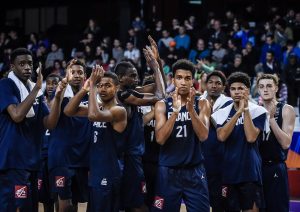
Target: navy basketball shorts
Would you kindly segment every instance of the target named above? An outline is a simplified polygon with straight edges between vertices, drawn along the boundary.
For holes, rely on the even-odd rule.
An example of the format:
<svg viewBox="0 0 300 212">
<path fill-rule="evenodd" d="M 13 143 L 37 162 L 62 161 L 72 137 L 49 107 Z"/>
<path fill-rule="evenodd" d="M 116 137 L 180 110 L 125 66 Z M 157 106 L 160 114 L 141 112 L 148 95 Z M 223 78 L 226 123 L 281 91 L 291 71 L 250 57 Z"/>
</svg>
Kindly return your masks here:
<svg viewBox="0 0 300 212">
<path fill-rule="evenodd" d="M 207 182 L 205 170 L 202 164 L 197 166 L 188 168 L 172 168 L 161 166 L 159 166 L 156 184 L 156 190 L 154 200 L 151 211 L 157 212 L 166 211 L 164 212 L 176 211 L 180 211 L 181 202 L 182 198 L 186 206 L 187 211 L 200 212 L 209 212 L 209 198 Z"/>
<path fill-rule="evenodd" d="M 156 179 L 157 176 L 158 164 L 153 162 L 147 162 L 143 161 L 143 166 L 146 183 L 147 187 L 147 191 L 145 203 L 150 209 L 152 205 L 154 200 Z"/>
<path fill-rule="evenodd" d="M 14 211 L 18 208 L 23 212 L 38 212 L 38 187 L 37 172 L 33 171 L 14 169 L 9 169 L 0 171 L 0 211 Z"/>
<path fill-rule="evenodd" d="M 102 178 L 101 183 L 100 181 L 98 186 L 92 185 L 94 186 L 89 186 L 89 198 L 87 211 L 90 212 L 100 211 L 103 212 L 119 212 L 120 202 L 120 183 L 121 179 L 119 178 L 111 179 L 113 178 Z"/>
<path fill-rule="evenodd" d="M 124 208 L 138 208 L 145 204 L 145 199 L 147 191 L 145 179 L 143 169 L 142 160 L 141 156 L 135 155 L 125 155 L 124 158 L 124 167 L 122 179 L 121 190 L 121 207 Z"/>
<path fill-rule="evenodd" d="M 51 196 L 50 186 L 50 182 L 48 168 L 48 161 L 46 157 L 42 162 L 41 168 L 39 172 L 38 173 L 38 196 L 39 202 L 47 204 L 54 204 L 54 199 L 52 195 Z"/>
<path fill-rule="evenodd" d="M 73 204 L 74 203 L 83 202 L 87 202 L 88 200 L 88 169 L 86 168 L 78 168 L 60 167 L 56 167 L 58 168 L 54 168 L 49 171 L 50 179 L 50 185 L 52 193 L 57 194 L 61 200 L 65 200 L 72 199 Z"/>
<path fill-rule="evenodd" d="M 289 211 L 289 189 L 287 169 L 286 165 L 283 161 L 282 163 L 270 164 L 264 164 L 262 168 L 263 180 L 263 188 L 265 197 L 266 205 L 266 212 L 276 211 L 281 212 Z"/>
<path fill-rule="evenodd" d="M 222 178 L 221 174 L 214 174 L 208 175 L 207 173 L 207 178 L 209 193 L 209 198 L 210 206 L 211 206 L 213 210 L 211 211 L 224 211 L 224 208 L 222 194 Z"/>
<path fill-rule="evenodd" d="M 226 210 L 231 210 L 235 211 L 244 210 L 251 210 L 253 207 L 255 202 L 257 208 L 264 208 L 264 200 L 263 189 L 261 185 L 260 185 L 256 182 L 245 182 L 243 183 L 235 184 L 223 185 L 222 188 L 222 196 L 224 199 L 224 203 Z"/>
</svg>

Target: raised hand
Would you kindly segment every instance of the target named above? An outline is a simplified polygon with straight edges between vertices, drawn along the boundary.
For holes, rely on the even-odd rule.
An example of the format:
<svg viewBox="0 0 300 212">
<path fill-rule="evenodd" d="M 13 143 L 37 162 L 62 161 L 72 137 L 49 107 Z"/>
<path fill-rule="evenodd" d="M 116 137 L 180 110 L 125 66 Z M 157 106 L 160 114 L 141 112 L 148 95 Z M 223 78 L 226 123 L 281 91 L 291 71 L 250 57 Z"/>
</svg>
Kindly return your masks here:
<svg viewBox="0 0 300 212">
<path fill-rule="evenodd" d="M 190 88 L 189 97 L 188 95 L 186 106 L 188 111 L 190 111 L 194 109 L 194 103 L 195 99 L 196 91 L 194 87 L 192 87 Z"/>
<path fill-rule="evenodd" d="M 91 87 L 92 85 L 95 86 L 100 82 L 102 77 L 104 76 L 104 72 L 105 72 L 102 66 L 96 65 L 95 67 L 94 65 L 91 75 L 89 79 L 90 85 Z"/>
<path fill-rule="evenodd" d="M 173 102 L 173 112 L 178 113 L 180 112 L 181 108 L 181 95 L 178 94 L 178 88 L 176 88 L 175 91 L 172 96 Z"/>
<path fill-rule="evenodd" d="M 87 92 L 89 92 L 90 88 L 90 79 L 87 79 L 84 83 L 83 87 L 81 88 Z"/>
<path fill-rule="evenodd" d="M 68 82 L 69 78 L 69 77 L 71 73 L 72 67 L 77 61 L 77 59 L 72 59 L 66 68 L 66 78 Z"/>
<path fill-rule="evenodd" d="M 151 49 L 153 53 L 155 60 L 158 60 L 156 61 L 160 60 L 160 58 L 158 48 L 156 43 L 153 38 L 152 38 L 149 34 L 148 39 L 150 43 Z"/>
<path fill-rule="evenodd" d="M 267 104 L 264 104 L 265 109 L 267 110 L 270 116 L 270 118 L 274 118 L 274 116 L 276 112 L 276 105 L 275 101 L 272 101 Z"/>
<path fill-rule="evenodd" d="M 36 72 L 38 76 L 37 75 L 37 80 L 35 86 L 39 89 L 43 88 L 42 87 L 43 79 L 42 70 L 42 66 L 41 62 L 39 62 L 39 66 L 36 71 Z"/>
<path fill-rule="evenodd" d="M 67 84 L 67 80 L 68 79 L 64 78 L 59 83 L 56 89 L 55 96 L 57 97 L 61 97 L 62 94 L 66 87 L 68 83 Z"/>
<path fill-rule="evenodd" d="M 199 68 L 201 68 L 204 63 L 202 59 L 200 60 L 197 59 L 197 64 L 195 65 Z"/>
<path fill-rule="evenodd" d="M 241 114 L 242 113 L 244 112 L 245 107 L 245 103 L 244 96 L 242 96 L 239 102 L 239 107 L 237 112 Z"/>
<path fill-rule="evenodd" d="M 244 108 L 248 108 L 249 95 L 250 93 L 249 94 L 249 90 L 245 85 L 243 94 L 244 100 Z"/>
<path fill-rule="evenodd" d="M 155 71 L 158 70 L 159 70 L 159 65 L 153 53 L 153 52 L 149 46 L 145 46 L 147 47 L 143 49 L 144 56 L 148 65 L 151 69 Z"/>
</svg>

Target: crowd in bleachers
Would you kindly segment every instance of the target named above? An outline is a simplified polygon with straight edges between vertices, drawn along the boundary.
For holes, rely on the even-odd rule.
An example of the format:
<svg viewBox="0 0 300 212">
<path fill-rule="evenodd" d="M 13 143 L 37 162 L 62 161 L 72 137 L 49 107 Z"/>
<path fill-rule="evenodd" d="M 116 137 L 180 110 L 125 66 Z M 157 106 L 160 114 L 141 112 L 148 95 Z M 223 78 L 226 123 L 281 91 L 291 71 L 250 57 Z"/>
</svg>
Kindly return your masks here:
<svg viewBox="0 0 300 212">
<path fill-rule="evenodd" d="M 242 16 L 228 10 L 222 15 L 209 12 L 205 25 L 200 25 L 197 19 L 192 15 L 181 20 L 174 18 L 170 24 L 159 20 L 152 24 L 147 24 L 139 17 L 134 18 L 128 29 L 127 39 L 123 40 L 111 37 L 108 31 L 104 33 L 94 20 L 90 19 L 86 28 L 81 31 L 82 39 L 77 42 L 69 52 L 63 46 L 59 46 L 59 41 L 49 39 L 45 36 L 41 36 L 35 33 L 27 35 L 19 35 L 15 29 L 0 32 L 0 77 L 6 76 L 9 69 L 9 55 L 14 48 L 22 46 L 26 47 L 33 52 L 35 65 L 42 61 L 43 67 L 43 73 L 45 77 L 51 73 L 55 73 L 64 76 L 67 61 L 72 58 L 82 59 L 90 68 L 99 63 L 107 70 L 113 71 L 116 64 L 124 58 L 132 60 L 139 69 L 140 78 L 142 83 L 144 76 L 148 71 L 146 64 L 142 56 L 142 48 L 146 43 L 146 34 L 151 34 L 158 44 L 159 51 L 163 64 L 164 72 L 171 79 L 170 66 L 179 59 L 188 58 L 199 68 L 195 76 L 195 86 L 200 94 L 205 89 L 201 83 L 205 78 L 206 74 L 215 70 L 222 70 L 228 77 L 232 72 L 241 71 L 247 73 L 252 79 L 252 97 L 257 98 L 254 78 L 261 73 L 277 73 L 281 79 L 279 97 L 281 101 L 297 106 L 297 98 L 300 94 L 300 11 L 288 10 L 280 13 L 278 7 L 271 7 L 265 20 L 255 20 L 255 12 L 250 5 Z M 169 84 L 168 91 L 172 91 L 173 85 Z"/>
</svg>

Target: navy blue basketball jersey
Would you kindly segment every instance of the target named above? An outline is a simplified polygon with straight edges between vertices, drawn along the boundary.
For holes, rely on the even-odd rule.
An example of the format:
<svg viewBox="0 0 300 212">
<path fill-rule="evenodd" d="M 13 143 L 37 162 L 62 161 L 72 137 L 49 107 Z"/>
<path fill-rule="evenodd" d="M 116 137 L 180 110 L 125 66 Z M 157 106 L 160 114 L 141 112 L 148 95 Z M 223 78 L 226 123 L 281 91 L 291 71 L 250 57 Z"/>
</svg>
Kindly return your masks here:
<svg viewBox="0 0 300 212">
<path fill-rule="evenodd" d="M 288 149 L 283 149 L 276 138 L 272 130 L 271 129 L 268 133 L 264 133 L 263 135 L 263 139 L 260 145 L 260 150 L 261 156 L 263 161 L 284 162 L 287 158 Z M 279 127 L 281 128 L 283 120 L 282 117 L 282 110 L 284 106 L 284 104 L 279 102 L 276 106 L 276 111 L 274 117 Z"/>
<path fill-rule="evenodd" d="M 202 143 L 202 147 L 204 158 L 204 163 L 207 175 L 213 174 L 217 174 L 221 173 L 222 165 L 223 164 L 219 162 L 223 160 L 224 148 L 224 143 L 219 141 L 218 140 L 215 126 L 211 123 L 210 125 L 209 134 L 207 140 Z M 219 109 L 223 108 L 227 106 L 232 103 L 232 100 L 228 100 L 227 102 L 223 102 L 225 103 L 219 107 Z"/>
<path fill-rule="evenodd" d="M 47 129 L 45 132 L 45 133 L 42 140 L 42 148 L 41 153 L 42 159 L 45 158 L 49 157 L 48 156 L 48 150 L 49 142 L 51 134 L 50 130 Z"/>
<path fill-rule="evenodd" d="M 258 144 L 262 136 L 263 131 L 265 125 L 266 115 L 267 114 L 263 113 L 252 120 L 255 127 L 257 127 L 261 132 L 256 141 L 257 142 L 251 143 L 247 142 L 245 135 L 244 126 L 244 113 L 238 119 L 233 130 L 225 142 L 222 176 L 224 184 L 235 184 L 245 182 L 256 182 L 261 183 L 262 179 L 261 172 L 261 158 L 259 153 Z M 217 125 L 218 128 L 223 126 L 233 117 L 236 112 L 233 106 L 226 121 L 221 125 Z"/>
<path fill-rule="evenodd" d="M 124 102 L 125 98 L 124 100 L 123 96 L 130 96 L 132 92 L 130 89 L 128 90 L 122 91 L 118 91 L 117 94 L 118 98 L 126 109 L 127 111 L 127 126 L 125 131 L 126 135 L 127 138 L 126 143 L 124 148 L 125 154 L 138 155 L 142 156 L 144 154 L 145 148 L 144 132 L 143 119 L 143 115 L 142 111 L 141 106 L 129 105 L 125 103 Z"/>
<path fill-rule="evenodd" d="M 58 122 L 56 128 L 51 131 L 51 136 L 49 144 L 49 159 L 49 169 L 56 167 L 88 167 L 88 156 L 90 140 L 91 135 L 92 123 L 85 117 L 70 117 L 66 116 L 63 112 L 64 108 L 69 102 L 69 98 L 63 98 L 60 117 Z M 88 96 L 85 96 L 82 100 L 81 104 L 86 104 L 88 101 Z"/>
<path fill-rule="evenodd" d="M 156 142 L 155 133 L 155 119 L 152 119 L 151 121 L 144 126 L 144 130 L 145 146 L 145 152 L 143 156 L 143 161 L 146 162 L 154 163 L 158 163 L 159 152 L 160 150 L 160 145 Z M 145 107 L 141 108 L 144 110 Z M 146 114 L 145 112 L 142 113 Z M 150 105 L 149 107 L 151 108 Z"/>
<path fill-rule="evenodd" d="M 114 130 L 112 125 L 108 122 L 93 122 L 93 136 L 91 140 L 90 151 L 90 159 L 89 166 L 90 164 L 89 183 L 90 186 L 97 186 L 105 184 L 110 180 L 122 177 L 121 176 L 121 169 L 118 162 L 118 157 L 117 142 L 125 142 L 124 133 L 120 133 Z"/>
<path fill-rule="evenodd" d="M 193 129 L 192 123 L 190 115 L 185 106 L 183 106 L 180 111 L 175 122 L 172 132 L 170 136 L 165 143 L 160 149 L 159 161 L 159 165 L 163 166 L 172 167 L 191 167 L 200 164 L 203 160 L 200 142 Z M 170 97 L 165 99 L 166 111 L 166 117 L 168 118 L 173 114 L 172 101 L 174 100 Z M 198 103 L 199 99 L 195 98 L 195 109 L 198 115 L 199 114 Z"/>
<path fill-rule="evenodd" d="M 11 79 L 4 79 L 0 81 L 0 170 L 7 169 L 17 169 L 38 170 L 40 165 L 41 149 L 41 145 L 42 137 L 45 132 L 43 121 L 44 117 L 50 113 L 44 101 L 44 97 L 42 96 L 37 97 L 32 107 L 35 114 L 32 118 L 24 118 L 24 120 L 19 123 L 14 122 L 7 111 L 7 107 L 12 104 L 16 104 L 17 105 L 21 103 L 20 91 Z"/>
</svg>

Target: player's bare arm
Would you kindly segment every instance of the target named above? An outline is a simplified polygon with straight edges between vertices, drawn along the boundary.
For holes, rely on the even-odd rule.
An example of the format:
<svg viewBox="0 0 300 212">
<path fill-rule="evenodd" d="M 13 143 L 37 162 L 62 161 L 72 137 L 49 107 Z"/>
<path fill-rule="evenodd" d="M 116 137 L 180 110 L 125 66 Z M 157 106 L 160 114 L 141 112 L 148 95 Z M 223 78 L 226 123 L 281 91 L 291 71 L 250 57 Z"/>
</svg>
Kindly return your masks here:
<svg viewBox="0 0 300 212">
<path fill-rule="evenodd" d="M 39 91 L 42 87 L 43 77 L 41 71 L 41 62 L 37 71 L 38 72 L 38 76 L 37 81 L 34 87 L 27 97 L 26 97 L 24 101 L 17 105 L 16 104 L 12 104 L 7 107 L 7 111 L 14 122 L 19 123 L 23 121 L 23 120 L 35 101 L 37 95 Z"/>
<path fill-rule="evenodd" d="M 43 122 L 44 122 L 44 126 L 45 128 L 50 130 L 55 128 L 58 122 L 60 116 L 61 110 L 61 105 L 64 93 L 67 85 L 67 81 L 65 77 L 58 85 L 56 89 L 55 95 L 52 101 L 51 100 L 51 105 L 50 112 L 48 116 L 44 117 Z"/>
<path fill-rule="evenodd" d="M 252 143 L 254 143 L 257 139 L 257 138 L 260 133 L 260 129 L 256 128 L 252 120 L 252 118 L 250 114 L 248 106 L 249 96 L 249 91 L 246 87 L 245 89 L 243 98 L 244 99 L 240 100 L 244 102 L 243 107 L 244 105 L 244 129 L 247 142 Z"/>
<path fill-rule="evenodd" d="M 294 129 L 295 121 L 295 117 L 296 117 L 294 109 L 292 106 L 286 104 L 283 108 L 282 111 L 282 118 L 283 120 L 281 128 L 280 125 L 279 127 L 274 117 L 274 113 L 271 118 L 271 113 L 270 116 L 270 126 L 276 138 L 282 147 L 284 149 L 288 149 L 291 143 Z"/>
<path fill-rule="evenodd" d="M 171 134 L 177 117 L 180 111 L 181 107 L 181 96 L 177 94 L 179 93 L 177 87 L 172 97 L 173 99 L 173 112 L 169 118 L 167 120 L 166 113 L 166 107 L 164 102 L 160 101 L 155 104 L 155 117 L 156 123 L 155 128 L 155 132 L 157 143 L 161 145 L 164 145 L 166 141 L 169 137 Z"/>
</svg>

